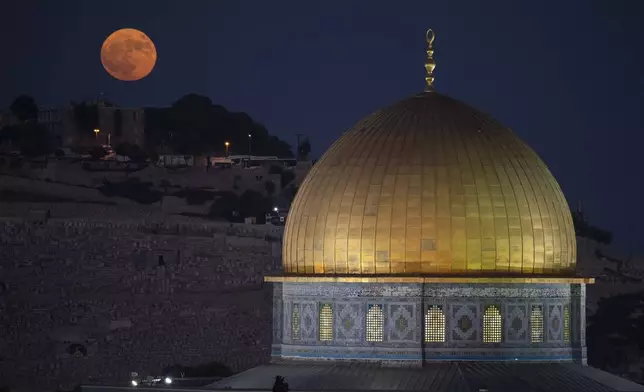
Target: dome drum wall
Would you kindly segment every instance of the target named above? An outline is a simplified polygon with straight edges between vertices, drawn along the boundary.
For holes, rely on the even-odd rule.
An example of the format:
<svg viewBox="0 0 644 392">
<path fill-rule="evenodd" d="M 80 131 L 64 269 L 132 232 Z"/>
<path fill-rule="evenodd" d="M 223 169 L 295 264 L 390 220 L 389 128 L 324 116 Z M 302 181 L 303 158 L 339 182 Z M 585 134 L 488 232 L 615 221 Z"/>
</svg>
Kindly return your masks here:
<svg viewBox="0 0 644 392">
<path fill-rule="evenodd" d="M 512 132 L 487 115 L 445 95 L 429 92 L 412 97 L 375 113 L 360 122 L 333 144 L 311 171 L 298 191 L 287 220 L 283 246 L 284 273 L 303 275 L 545 275 L 571 275 L 575 269 L 576 240 L 569 207 L 558 184 L 538 155 Z"/>
<path fill-rule="evenodd" d="M 448 361 L 477 361 L 542 362 L 549 361 L 586 363 L 585 320 L 585 283 L 514 284 L 498 283 L 475 284 L 450 282 L 422 284 L 406 283 L 305 283 L 291 282 L 287 279 L 280 283 L 274 280 L 273 335 L 272 355 L 274 359 L 353 361 L 420 366 L 425 362 Z"/>
</svg>

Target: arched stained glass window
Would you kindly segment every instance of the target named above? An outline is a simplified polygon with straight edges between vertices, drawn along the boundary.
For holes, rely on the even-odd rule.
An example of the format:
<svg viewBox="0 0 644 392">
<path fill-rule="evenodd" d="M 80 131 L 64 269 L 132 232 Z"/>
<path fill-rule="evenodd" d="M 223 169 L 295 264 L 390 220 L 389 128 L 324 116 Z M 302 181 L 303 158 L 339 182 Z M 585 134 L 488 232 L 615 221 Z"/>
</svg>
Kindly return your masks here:
<svg viewBox="0 0 644 392">
<path fill-rule="evenodd" d="M 300 304 L 294 302 L 292 310 L 291 324 L 292 332 L 292 339 L 297 340 L 301 339 L 301 331 Z"/>
<path fill-rule="evenodd" d="M 569 342 L 571 333 L 570 326 L 570 312 L 569 307 L 568 305 L 564 305 L 563 312 L 563 334 L 564 340 L 565 342 Z"/>
<path fill-rule="evenodd" d="M 496 305 L 491 305 L 486 307 L 483 317 L 483 341 L 486 343 L 500 343 L 502 339 L 502 318 L 501 313 L 499 309 Z"/>
<path fill-rule="evenodd" d="M 531 311 L 531 316 L 530 320 L 531 324 L 531 342 L 536 343 L 543 342 L 544 332 L 544 326 L 543 307 L 540 305 L 533 305 Z"/>
<path fill-rule="evenodd" d="M 370 342 L 382 342 L 384 333 L 384 317 L 383 313 L 382 306 L 377 304 L 373 304 L 368 306 L 366 321 L 367 322 L 366 329 L 366 340 Z"/>
<path fill-rule="evenodd" d="M 319 319 L 319 339 L 322 341 L 329 341 L 333 340 L 333 312 L 331 304 L 325 303 L 320 306 Z"/>
<path fill-rule="evenodd" d="M 441 305 L 430 305 L 426 311 L 425 316 L 425 342 L 445 342 L 445 316 Z"/>
</svg>

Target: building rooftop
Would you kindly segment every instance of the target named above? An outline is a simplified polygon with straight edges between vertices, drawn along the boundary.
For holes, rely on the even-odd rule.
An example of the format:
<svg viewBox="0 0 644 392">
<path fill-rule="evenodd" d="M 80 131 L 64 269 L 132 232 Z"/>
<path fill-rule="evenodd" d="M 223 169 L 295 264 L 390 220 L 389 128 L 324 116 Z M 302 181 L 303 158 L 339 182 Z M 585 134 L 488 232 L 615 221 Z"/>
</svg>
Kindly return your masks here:
<svg viewBox="0 0 644 392">
<path fill-rule="evenodd" d="M 422 368 L 401 368 L 383 367 L 377 364 L 350 363 L 277 362 L 252 369 L 214 383 L 204 388 L 214 390 L 224 389 L 231 390 L 270 390 L 277 375 L 283 376 L 292 391 L 363 391 L 370 390 L 391 391 L 395 390 L 416 391 L 514 391 L 528 392 L 533 391 L 587 392 L 614 391 L 644 391 L 644 386 L 637 384 L 591 367 L 572 364 L 545 363 L 541 364 L 525 364 L 481 362 L 458 362 L 427 364 Z"/>
</svg>

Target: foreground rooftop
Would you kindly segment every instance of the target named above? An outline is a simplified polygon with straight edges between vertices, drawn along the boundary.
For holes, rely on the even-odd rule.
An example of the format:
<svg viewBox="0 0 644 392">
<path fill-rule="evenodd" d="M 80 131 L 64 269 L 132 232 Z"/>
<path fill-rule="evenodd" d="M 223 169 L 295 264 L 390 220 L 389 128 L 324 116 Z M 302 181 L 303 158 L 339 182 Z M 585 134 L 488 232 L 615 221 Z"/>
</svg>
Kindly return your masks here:
<svg viewBox="0 0 644 392">
<path fill-rule="evenodd" d="M 276 375 L 283 376 L 289 385 L 291 391 L 401 391 L 498 392 L 514 391 L 523 392 L 597 392 L 620 391 L 644 391 L 643 386 L 591 367 L 565 363 L 545 363 L 541 364 L 511 363 L 459 362 L 426 364 L 423 368 L 395 368 L 366 363 L 308 362 L 289 362 L 283 361 L 260 366 L 205 386 L 182 384 L 179 378 L 171 387 L 145 388 L 146 391 L 165 391 L 169 389 L 187 392 L 220 391 L 271 391 Z M 122 390 L 136 390 L 130 387 L 96 386 L 83 386 L 83 392 L 102 392 Z"/>
<path fill-rule="evenodd" d="M 459 362 L 427 364 L 422 368 L 401 368 L 383 367 L 377 364 L 355 363 L 277 362 L 252 369 L 214 383 L 205 388 L 233 390 L 250 389 L 271 389 L 276 375 L 283 376 L 292 391 L 362 391 L 366 390 L 449 391 L 536 391 L 586 392 L 615 391 L 644 391 L 643 386 L 591 367 L 574 364 L 555 363 L 529 364 L 469 362 Z"/>
</svg>

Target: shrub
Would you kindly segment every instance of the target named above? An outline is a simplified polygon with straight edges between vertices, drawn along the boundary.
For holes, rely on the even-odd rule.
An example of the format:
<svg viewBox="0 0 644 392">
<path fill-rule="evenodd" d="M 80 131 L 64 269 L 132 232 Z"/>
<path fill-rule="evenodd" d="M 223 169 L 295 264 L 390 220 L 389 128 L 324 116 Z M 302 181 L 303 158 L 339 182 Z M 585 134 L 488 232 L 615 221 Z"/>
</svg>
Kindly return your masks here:
<svg viewBox="0 0 644 392">
<path fill-rule="evenodd" d="M 152 204 L 160 201 L 162 196 L 161 192 L 151 189 L 151 184 L 148 182 L 142 182 L 134 178 L 118 183 L 112 183 L 107 181 L 100 187 L 98 189 L 102 194 L 108 197 L 121 197 L 130 199 L 142 204 Z"/>
<path fill-rule="evenodd" d="M 284 187 L 294 180 L 295 176 L 295 175 L 292 170 L 286 170 L 281 173 L 281 186 Z"/>
<path fill-rule="evenodd" d="M 271 165 L 269 169 L 269 174 L 281 174 L 285 171 L 284 170 L 282 166 L 272 165 Z"/>
<path fill-rule="evenodd" d="M 186 199 L 187 204 L 192 205 L 202 205 L 209 201 L 212 201 L 214 198 L 214 193 L 211 191 L 200 189 L 195 188 L 191 189 L 183 189 L 174 193 L 173 196 L 174 196 Z"/>
<path fill-rule="evenodd" d="M 255 217 L 258 224 L 265 223 L 265 214 L 270 211 L 272 206 L 269 198 L 265 197 L 260 193 L 250 190 L 243 193 L 240 197 L 240 205 L 242 217 Z"/>
<path fill-rule="evenodd" d="M 222 218 L 232 222 L 238 222 L 244 218 L 239 215 L 240 207 L 240 201 L 238 196 L 233 192 L 222 192 L 211 205 L 208 216 L 215 218 Z"/>
</svg>

